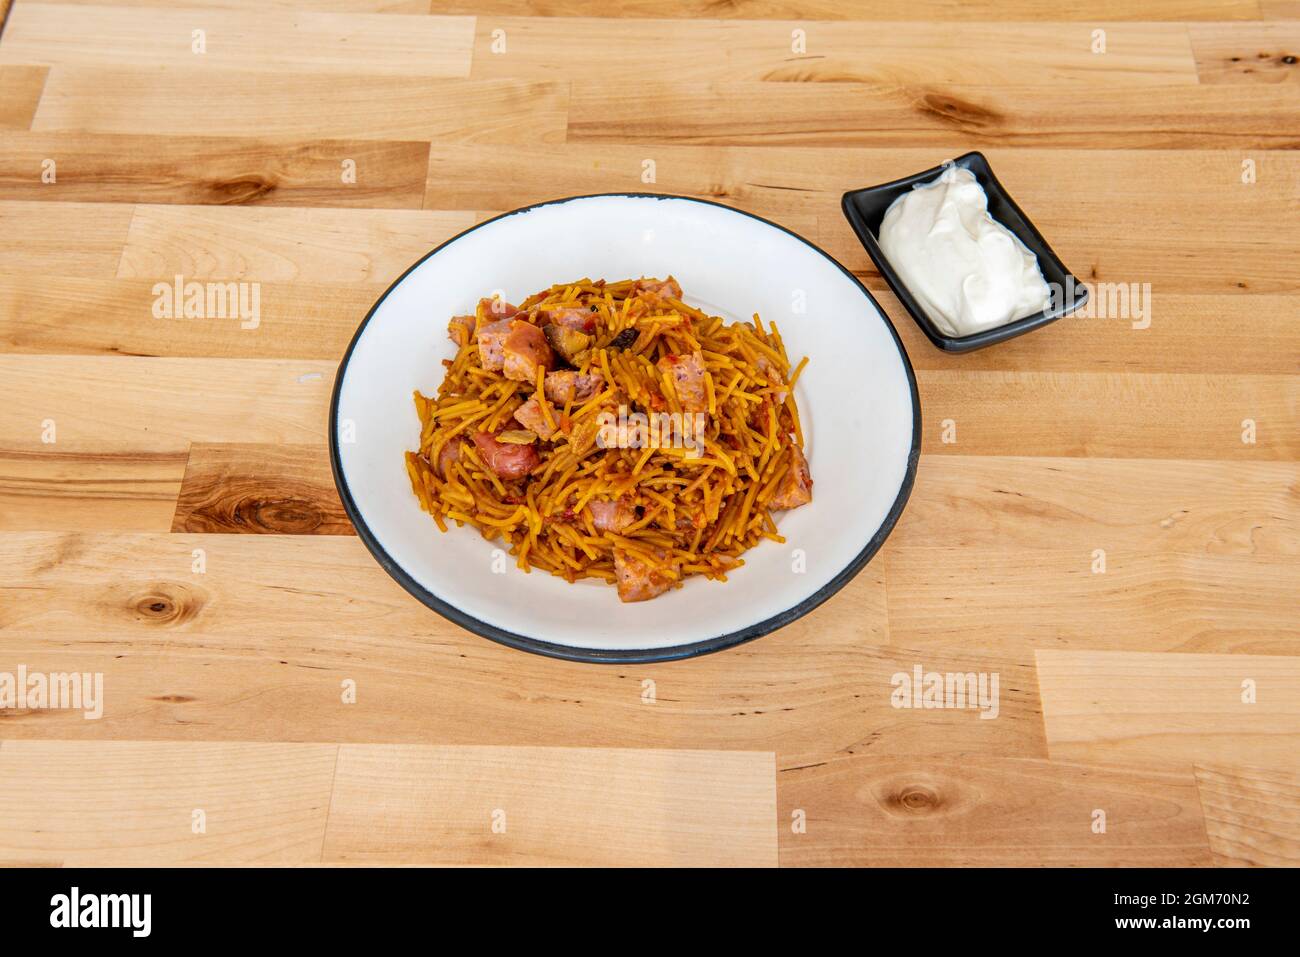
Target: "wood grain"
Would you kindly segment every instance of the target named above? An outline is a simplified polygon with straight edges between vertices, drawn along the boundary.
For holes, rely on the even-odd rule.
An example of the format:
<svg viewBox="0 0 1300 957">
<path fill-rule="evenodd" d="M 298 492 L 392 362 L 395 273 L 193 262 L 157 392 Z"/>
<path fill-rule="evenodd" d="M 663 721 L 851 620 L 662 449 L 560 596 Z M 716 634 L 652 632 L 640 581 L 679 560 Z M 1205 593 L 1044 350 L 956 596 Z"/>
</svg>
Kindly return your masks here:
<svg viewBox="0 0 1300 957">
<path fill-rule="evenodd" d="M 666 866 L 772 866 L 776 864 L 774 767 L 771 753 L 553 748 L 470 748 L 346 745 L 341 747 L 323 858 L 327 862 L 402 864 L 609 865 Z"/>
<path fill-rule="evenodd" d="M 1300 584 L 1300 564 L 1294 556 L 1190 555 L 1115 547 L 1106 535 L 1098 535 L 1096 545 L 1009 550 L 1000 544 L 962 547 L 892 545 L 886 556 L 891 582 L 889 604 L 891 640 L 922 647 L 944 648 L 953 641 L 1021 656 L 1042 649 L 1074 649 L 1249 653 L 1265 655 L 1296 655 L 1300 648 L 1294 613 L 1287 603 Z M 1104 551 L 1105 573 L 1094 573 L 1099 550 Z"/>
<path fill-rule="evenodd" d="M 838 612 L 817 611 L 762 642 L 696 661 L 599 669 L 527 657 L 466 633 L 414 602 L 375 565 L 356 538 L 335 536 L 13 534 L 0 538 L 0 632 L 12 654 L 35 669 L 52 655 L 77 657 L 109 648 L 166 648 L 165 661 L 137 655 L 103 665 L 131 691 L 97 723 L 49 712 L 9 725 L 8 735 L 257 740 L 269 721 L 291 740 L 440 742 L 460 744 L 562 745 L 749 749 L 752 741 L 776 742 L 788 755 L 833 750 L 882 753 L 994 748 L 1046 757 L 1031 660 L 976 650 L 888 648 L 883 568 L 873 563 L 837 597 Z M 980 720 L 971 712 L 933 711 L 901 713 L 891 706 L 892 676 L 917 664 L 947 671 L 997 671 L 1001 676 L 1000 720 Z M 340 682 L 351 677 L 359 686 L 357 706 L 339 707 Z M 203 549 L 204 572 L 194 573 L 195 549 Z M 653 700 L 646 701 L 646 679 L 654 682 Z"/>
<path fill-rule="evenodd" d="M 1296 867 L 1300 856 L 1300 771 L 1252 768 L 1196 766 L 1195 773 L 1210 844 L 1218 866 L 1273 866 Z"/>
<path fill-rule="evenodd" d="M 24 130 L 29 128 L 43 90 L 48 71 L 46 67 L 27 65 L 0 65 L 0 130 Z"/>
<path fill-rule="evenodd" d="M 37 130 L 210 136 L 219 131 L 232 136 L 271 136 L 504 143 L 562 142 L 565 135 L 569 92 L 566 84 L 510 80 L 467 80 L 365 75 L 269 74 L 236 71 L 212 72 L 180 67 L 151 68 L 64 66 L 52 67 L 31 128 Z M 375 111 L 375 102 L 385 103 L 383 112 Z"/>
<path fill-rule="evenodd" d="M 114 274 L 121 255 L 132 213 L 131 207 L 102 204 L 67 203 L 54 206 L 42 203 L 0 201 L 0 251 L 5 269 L 22 272 L 47 271 L 62 275 L 85 277 L 108 277 Z"/>
<path fill-rule="evenodd" d="M 494 17 L 478 20 L 473 77 L 533 77 L 586 81 L 595 76 L 616 75 L 621 83 L 663 81 L 663 50 L 671 48 L 683 64 L 673 74 L 674 82 L 725 81 L 897 83 L 961 83 L 976 75 L 993 84 L 1090 85 L 1195 84 L 1196 70 L 1185 26 L 1177 24 L 1125 24 L 1110 27 L 1104 56 L 1091 51 L 1091 28 L 1082 25 L 1020 24 L 1011 40 L 1002 26 L 991 24 L 953 24 L 940 31 L 926 23 L 818 22 L 812 20 L 764 21 L 546 19 Z M 630 48 L 620 40 L 634 30 L 638 42 Z"/>
<path fill-rule="evenodd" d="M 207 9 L 200 13 L 154 8 L 91 7 L 48 3 L 30 4 L 19 0 L 11 13 L 0 49 L 0 62 L 108 66 L 132 65 L 143 61 L 159 67 L 242 70 L 415 76 L 464 77 L 469 71 L 474 22 L 470 17 L 407 17 L 262 10 L 254 14 Z M 78 24 L 74 32 L 67 29 L 70 22 Z"/>
<path fill-rule="evenodd" d="M 1300 122 L 1294 108 L 1294 95 L 1282 85 L 1260 85 L 1247 99 L 1223 85 L 1143 84 L 1115 88 L 1103 99 L 1035 87 L 973 86 L 937 82 L 911 85 L 885 83 L 785 84 L 732 81 L 707 83 L 575 83 L 569 107 L 568 141 L 796 146 L 848 146 L 927 145 L 958 153 L 985 145 L 1083 148 L 1121 144 L 1128 149 L 1293 149 L 1300 145 Z M 49 83 L 58 83 L 58 71 L 53 71 Z"/>
<path fill-rule="evenodd" d="M 1148 654 L 1129 652 L 1079 652 L 1040 650 L 1036 653 L 1048 743 L 1053 760 L 1092 761 L 1143 767 L 1184 767 L 1194 764 L 1272 767 L 1294 771 L 1300 761 L 1300 657 L 1191 654 Z"/>
<path fill-rule="evenodd" d="M 1198 77 L 1202 83 L 1300 83 L 1300 23 L 1267 22 L 1260 23 L 1223 24 L 1212 30 L 1197 24 L 1189 25 L 1188 30 L 1196 63 Z"/>
<path fill-rule="evenodd" d="M 14 392 L 14 399 L 0 406 L 0 445 L 8 449 L 30 451 L 49 449 L 42 437 L 51 421 L 58 450 L 70 452 L 174 452 L 187 450 L 190 442 L 320 442 L 324 438 L 326 401 L 336 366 L 322 361 L 186 359 L 80 356 L 0 356 L 0 376 Z M 86 392 L 94 396 L 94 402 L 86 402 Z"/>
<path fill-rule="evenodd" d="M 325 448 L 314 446 L 260 445 L 195 445 L 191 447 L 169 530 L 181 532 L 355 535 L 336 493 Z"/>
<path fill-rule="evenodd" d="M 1293 461 L 1300 457 L 1300 435 L 1293 428 L 1300 391 L 1300 381 L 1293 376 L 1229 376 L 1209 375 L 926 371 L 917 373 L 923 389 L 928 428 L 921 441 L 925 453 L 1157 458 L 1207 458 L 1237 461 Z M 1255 442 L 1242 441 L 1247 418 L 1255 423 Z M 954 441 L 946 442 L 944 421 L 952 421 Z M 1170 422 L 1188 423 L 1171 429 Z"/>
<path fill-rule="evenodd" d="M 1093 768 L 1063 763 L 982 755 L 931 759 L 839 758 L 804 766 L 782 766 L 778 775 L 781 864 L 788 866 L 1133 866 L 1208 866 L 1211 861 L 1195 780 L 1189 771 L 1181 773 Z M 1093 831 L 1098 810 L 1105 813 L 1105 833 Z M 802 812 L 804 832 L 796 831 L 796 813 Z"/>
<path fill-rule="evenodd" d="M 155 318 L 156 280 L 173 285 L 174 277 L 150 279 L 93 279 L 0 270 L 0 353 L 107 356 L 338 360 L 365 314 L 387 286 L 312 282 L 281 283 L 259 282 L 259 320 L 255 329 L 246 328 L 239 318 Z"/>
<path fill-rule="evenodd" d="M 926 493 L 910 503 L 890 541 L 891 549 L 933 546 L 954 549 L 1025 549 L 1089 556 L 1095 547 L 1135 555 L 1237 556 L 1265 560 L 1300 556 L 1300 526 L 1296 514 L 1296 498 L 1300 490 L 1300 467 L 1295 463 L 1051 458 L 945 455 L 922 458 L 916 483 Z"/>
<path fill-rule="evenodd" d="M 311 210 L 267 208 L 162 206 L 136 206 L 117 271 L 118 278 L 171 280 L 177 274 L 187 280 L 234 280 L 284 282 L 390 283 L 426 251 L 474 224 L 473 214 L 414 210 Z"/>
<path fill-rule="evenodd" d="M 860 20 L 865 10 L 857 0 L 736 0 L 723 5 L 707 0 L 627 0 L 616 5 L 600 0 L 177 0 L 175 5 L 227 9 L 258 9 L 273 7 L 345 12 L 433 13 L 490 16 L 645 18 L 690 18 Z M 1163 21 L 1256 19 L 1264 6 L 1277 8 L 1268 15 L 1282 17 L 1287 0 L 1147 0 L 1138 8 L 1123 0 L 1090 0 L 1085 4 L 1064 7 L 1046 0 L 979 0 L 957 3 L 952 0 L 873 0 L 867 11 L 876 20 L 995 21 L 1033 21 L 1048 18 L 1060 21 Z M 73 0 L 77 3 L 118 6 L 152 6 L 157 0 Z M 55 2 L 51 0 L 24 0 L 28 2 Z"/>
<path fill-rule="evenodd" d="M 150 742 L 34 742 L 7 740 L 0 750 L 0 857 L 38 860 L 70 866 L 287 863 L 320 860 L 337 750 L 336 746 L 245 743 L 189 744 L 184 747 Z M 205 832 L 195 833 L 195 811 L 203 812 Z M 31 801 L 33 792 L 43 795 L 41 801 Z"/>
<path fill-rule="evenodd" d="M 73 454 L 50 447 L 43 451 L 0 451 L 0 529 L 7 531 L 30 530 L 144 530 L 165 531 L 170 529 L 185 467 L 184 454 L 99 453 Z"/>
<path fill-rule="evenodd" d="M 355 140 L 270 140 L 254 138 L 133 136 L 129 135 L 24 133 L 9 135 L 0 144 L 0 199 L 201 205 L 244 205 L 421 208 L 427 167 L 428 143 Z M 55 160 L 55 183 L 42 181 L 43 162 Z"/>
</svg>

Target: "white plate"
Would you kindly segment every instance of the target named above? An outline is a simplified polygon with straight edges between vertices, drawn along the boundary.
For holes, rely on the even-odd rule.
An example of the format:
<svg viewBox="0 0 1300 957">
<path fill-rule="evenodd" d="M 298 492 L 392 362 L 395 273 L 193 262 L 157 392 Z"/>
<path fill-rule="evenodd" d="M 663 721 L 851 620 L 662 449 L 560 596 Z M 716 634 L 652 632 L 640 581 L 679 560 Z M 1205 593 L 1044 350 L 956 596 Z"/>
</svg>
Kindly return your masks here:
<svg viewBox="0 0 1300 957">
<path fill-rule="evenodd" d="M 766 220 L 718 204 L 681 197 L 616 194 L 573 198 L 524 208 L 478 225 L 430 252 L 394 283 L 367 315 L 339 367 L 331 409 L 330 440 L 334 475 L 342 501 L 363 542 L 391 575 L 420 601 L 473 632 L 524 650 L 584 661 L 645 661 L 678 658 L 713 651 L 763 635 L 807 613 L 844 586 L 870 559 L 896 522 L 912 486 L 919 448 L 920 414 L 913 371 L 891 323 L 851 273 L 810 242 Z M 402 455 L 417 446 L 420 427 L 411 392 L 435 393 L 444 373 L 440 361 L 455 354 L 445 328 L 451 315 L 471 313 L 479 298 L 498 290 L 514 303 L 556 282 L 585 277 L 611 280 L 671 274 L 679 280 L 688 302 L 730 321 L 747 320 L 755 312 L 779 325 L 792 361 L 810 356 L 796 390 L 815 490 L 812 503 L 777 516 L 784 545 L 768 541 L 750 551 L 726 584 L 698 578 L 647 603 L 621 604 L 613 587 L 591 580 L 571 584 L 538 570 L 527 574 L 493 556 L 494 545 L 466 526 L 440 533 L 411 491 Z"/>
</svg>

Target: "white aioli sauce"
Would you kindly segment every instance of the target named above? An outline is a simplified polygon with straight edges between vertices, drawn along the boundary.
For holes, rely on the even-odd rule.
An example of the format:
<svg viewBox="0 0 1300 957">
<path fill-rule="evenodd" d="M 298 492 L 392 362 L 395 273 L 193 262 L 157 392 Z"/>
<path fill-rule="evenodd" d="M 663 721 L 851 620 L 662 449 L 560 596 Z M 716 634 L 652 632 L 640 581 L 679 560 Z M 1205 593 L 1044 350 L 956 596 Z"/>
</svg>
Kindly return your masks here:
<svg viewBox="0 0 1300 957">
<path fill-rule="evenodd" d="M 987 210 L 987 195 L 969 170 L 949 166 L 938 178 L 899 197 L 884 214 L 879 237 L 881 249 L 910 292 L 934 322 L 948 336 L 961 337 L 1041 312 L 1049 303 L 1050 291 L 1036 258 L 1005 226 L 993 219 Z"/>
</svg>

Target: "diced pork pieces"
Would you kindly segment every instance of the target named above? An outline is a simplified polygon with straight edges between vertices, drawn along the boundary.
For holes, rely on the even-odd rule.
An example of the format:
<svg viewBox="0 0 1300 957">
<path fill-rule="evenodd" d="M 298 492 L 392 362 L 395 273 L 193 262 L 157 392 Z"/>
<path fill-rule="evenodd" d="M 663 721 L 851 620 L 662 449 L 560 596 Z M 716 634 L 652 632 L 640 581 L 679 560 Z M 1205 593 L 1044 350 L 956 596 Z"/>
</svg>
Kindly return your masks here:
<svg viewBox="0 0 1300 957">
<path fill-rule="evenodd" d="M 798 447 L 791 445 L 791 464 L 779 484 L 768 506 L 774 509 L 793 509 L 811 501 L 813 483 L 806 458 Z"/>
<path fill-rule="evenodd" d="M 480 299 L 479 305 L 483 315 L 491 321 L 497 321 L 514 317 L 519 311 L 517 307 L 498 297 Z"/>
<path fill-rule="evenodd" d="M 591 513 L 594 527 L 600 531 L 622 532 L 638 518 L 632 497 L 625 495 L 614 501 L 605 501 L 593 500 L 588 502 L 586 507 Z"/>
<path fill-rule="evenodd" d="M 536 380 L 539 368 L 549 370 L 554 366 L 554 357 L 543 333 L 540 328 L 524 321 L 512 320 L 507 334 L 502 344 L 503 356 L 502 372 L 506 378 L 519 381 L 532 382 Z"/>
<path fill-rule="evenodd" d="M 656 597 L 672 587 L 673 580 L 622 549 L 614 548 L 615 571 L 618 595 L 621 601 L 628 603 L 648 600 Z"/>
<path fill-rule="evenodd" d="M 465 441 L 457 435 L 444 444 L 437 457 L 434 470 L 438 477 L 445 479 L 449 478 L 451 465 L 459 459 L 461 447 Z"/>
<path fill-rule="evenodd" d="M 581 402 L 597 396 L 604 386 L 604 378 L 597 370 L 584 374 L 573 371 L 561 370 L 547 373 L 544 383 L 544 391 L 548 400 L 561 405 L 570 401 Z"/>
<path fill-rule="evenodd" d="M 591 335 L 596 331 L 597 325 L 596 315 L 586 306 L 553 306 L 542 310 L 540 314 L 554 324 L 567 329 Z"/>
<path fill-rule="evenodd" d="M 511 480 L 521 479 L 537 466 L 539 459 L 534 446 L 499 442 L 494 436 L 484 432 L 478 432 L 473 435 L 473 440 L 481 458 L 484 462 L 495 474 L 504 479 Z"/>
<path fill-rule="evenodd" d="M 702 354 L 698 351 L 687 355 L 666 355 L 659 360 L 658 367 L 665 378 L 669 378 L 683 410 L 689 412 L 706 412 L 708 407 L 705 379 L 706 372 Z"/>
<path fill-rule="evenodd" d="M 512 320 L 504 319 L 489 323 L 479 328 L 477 338 L 481 364 L 486 371 L 499 371 L 503 369 L 505 356 L 504 344 L 511 331 Z"/>
<path fill-rule="evenodd" d="M 678 283 L 670 276 L 667 280 L 647 279 L 643 278 L 635 283 L 633 289 L 633 294 L 641 294 L 658 299 L 673 298 L 681 301 L 682 291 Z"/>
<path fill-rule="evenodd" d="M 526 429 L 533 432 L 544 441 L 549 441 L 554 435 L 559 430 L 548 423 L 536 396 L 532 396 L 514 412 L 514 419 Z M 554 411 L 551 419 L 557 418 Z"/>
</svg>

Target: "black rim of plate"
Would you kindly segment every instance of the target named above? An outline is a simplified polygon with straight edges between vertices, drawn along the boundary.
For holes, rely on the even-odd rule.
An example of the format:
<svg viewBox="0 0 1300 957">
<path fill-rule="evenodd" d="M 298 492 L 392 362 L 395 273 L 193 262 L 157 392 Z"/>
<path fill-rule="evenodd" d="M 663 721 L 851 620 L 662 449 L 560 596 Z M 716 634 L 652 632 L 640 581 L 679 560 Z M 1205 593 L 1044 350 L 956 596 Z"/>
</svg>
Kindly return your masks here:
<svg viewBox="0 0 1300 957">
<path fill-rule="evenodd" d="M 681 195 L 639 192 L 616 192 L 572 196 L 529 205 L 495 216 L 448 239 L 416 261 L 391 284 L 369 310 L 354 335 L 338 366 L 329 409 L 329 445 L 332 473 L 344 509 L 362 541 L 381 567 L 412 596 L 454 623 L 478 635 L 516 649 L 563 660 L 596 663 L 651 663 L 695 657 L 736 646 L 770 633 L 810 613 L 846 585 L 871 560 L 895 526 L 914 485 L 920 451 L 921 413 L 916 377 L 906 351 L 890 319 L 859 279 L 827 252 L 794 231 L 755 214 L 720 203 Z M 909 382 L 913 412 L 912 437 L 905 473 L 896 498 L 883 522 L 856 557 L 814 594 L 781 613 L 732 632 L 688 644 L 658 648 L 626 649 L 593 649 L 553 643 L 507 631 L 480 620 L 435 595 L 416 581 L 386 552 L 361 515 L 343 474 L 338 444 L 337 412 L 342 386 L 352 353 L 375 313 L 391 293 L 413 271 L 450 244 L 491 223 L 543 207 L 596 198 L 627 198 L 683 201 L 721 208 L 757 221 L 793 237 L 835 265 L 871 303 L 892 337 Z"/>
</svg>

